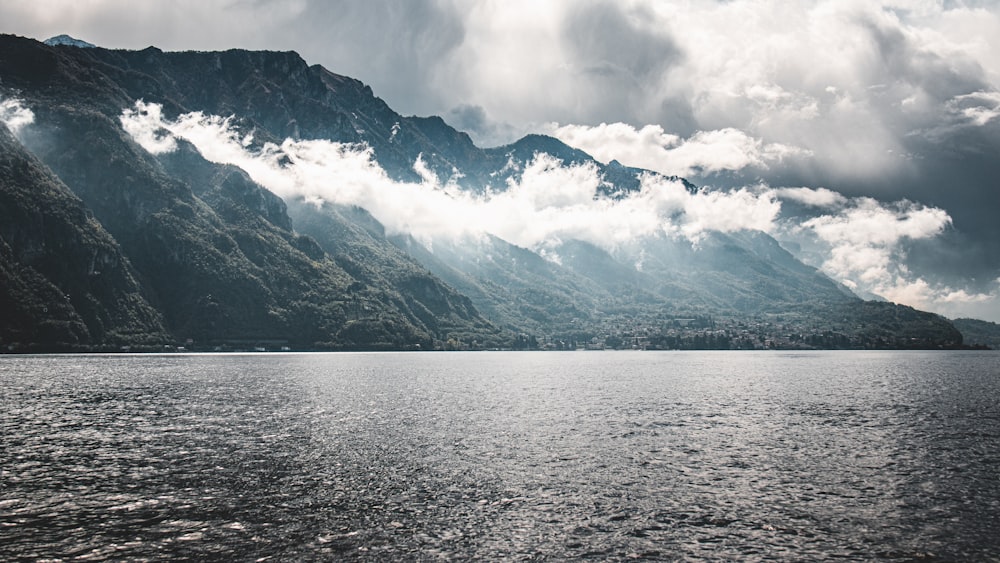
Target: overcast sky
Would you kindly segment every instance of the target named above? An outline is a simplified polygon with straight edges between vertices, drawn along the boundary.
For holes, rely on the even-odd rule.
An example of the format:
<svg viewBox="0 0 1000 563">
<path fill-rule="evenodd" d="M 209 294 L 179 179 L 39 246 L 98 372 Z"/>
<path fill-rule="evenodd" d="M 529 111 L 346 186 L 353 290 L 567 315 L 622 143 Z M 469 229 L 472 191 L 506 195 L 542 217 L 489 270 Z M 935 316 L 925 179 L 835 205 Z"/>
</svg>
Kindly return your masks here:
<svg viewBox="0 0 1000 563">
<path fill-rule="evenodd" d="M 177 0 L 170 2 L 136 2 L 129 0 L 0 0 L 0 31 L 44 39 L 62 32 L 108 48 L 143 48 L 152 44 L 166 50 L 242 48 L 296 50 L 308 61 L 362 80 L 401 114 L 440 115 L 484 145 L 502 144 L 530 131 L 551 133 L 599 158 L 686 176 L 699 184 L 724 188 L 763 186 L 780 192 L 786 212 L 800 214 L 799 232 L 774 233 L 793 238 L 806 232 L 827 251 L 815 260 L 831 275 L 878 276 L 888 298 L 955 316 L 1000 319 L 1000 2 L 967 0 L 799 1 L 744 0 L 633 1 L 287 0 Z M 894 261 L 875 273 L 859 266 L 866 258 Z"/>
</svg>

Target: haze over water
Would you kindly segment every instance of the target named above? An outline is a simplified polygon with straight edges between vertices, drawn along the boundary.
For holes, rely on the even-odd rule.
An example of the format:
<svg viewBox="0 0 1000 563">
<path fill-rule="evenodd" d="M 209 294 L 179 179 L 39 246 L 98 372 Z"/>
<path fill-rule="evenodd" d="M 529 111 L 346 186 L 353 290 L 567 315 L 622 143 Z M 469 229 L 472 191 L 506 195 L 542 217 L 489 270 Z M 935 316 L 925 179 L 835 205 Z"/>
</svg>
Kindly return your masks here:
<svg viewBox="0 0 1000 563">
<path fill-rule="evenodd" d="M 622 353 L 431 353 L 0 357 L 0 559 L 261 559 L 566 559 L 772 559 L 997 560 L 1000 556 L 1000 354 L 988 352 Z"/>
</svg>

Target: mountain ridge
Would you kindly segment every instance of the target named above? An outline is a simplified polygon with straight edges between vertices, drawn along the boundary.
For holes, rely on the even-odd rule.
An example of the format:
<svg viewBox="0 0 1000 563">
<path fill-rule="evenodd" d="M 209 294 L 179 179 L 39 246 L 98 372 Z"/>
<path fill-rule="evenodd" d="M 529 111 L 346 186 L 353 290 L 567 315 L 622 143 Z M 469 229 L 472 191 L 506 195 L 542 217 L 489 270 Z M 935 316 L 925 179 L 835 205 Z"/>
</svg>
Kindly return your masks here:
<svg viewBox="0 0 1000 563">
<path fill-rule="evenodd" d="M 82 48 L 94 48 L 96 45 L 70 36 L 65 34 L 61 34 L 50 38 L 44 41 L 43 43 L 50 46 L 58 46 L 60 45 L 77 47 Z"/>
<path fill-rule="evenodd" d="M 48 46 L 23 38 L 0 35 L 0 94 L 23 100 L 35 114 L 35 123 L 21 132 L 24 147 L 68 187 L 120 245 L 163 321 L 170 340 L 202 346 L 255 341 L 291 344 L 299 348 L 347 349 L 468 348 L 606 340 L 620 326 L 631 325 L 633 345 L 652 346 L 683 318 L 711 318 L 717 332 L 712 342 L 732 342 L 745 316 L 794 317 L 766 330 L 779 332 L 834 325 L 827 317 L 865 317 L 860 299 L 791 256 L 766 234 L 712 233 L 696 252 L 686 243 L 661 236 L 642 248 L 621 247 L 612 252 L 582 241 L 568 240 L 552 248 L 550 258 L 495 237 L 476 247 L 435 243 L 433 251 L 411 237 L 391 235 L 367 211 L 277 198 L 236 166 L 206 161 L 195 147 L 182 140 L 175 151 L 152 156 L 123 131 L 118 117 L 137 100 L 160 104 L 169 119 L 192 112 L 233 117 L 232 125 L 258 147 L 286 139 L 320 139 L 371 146 L 374 161 L 395 181 L 424 182 L 414 163 L 419 159 L 440 179 L 452 178 L 463 191 L 476 194 L 508 188 L 537 154 L 549 155 L 565 166 L 589 166 L 602 179 L 595 197 L 616 198 L 639 190 L 642 171 L 599 161 L 549 136 L 531 135 L 504 147 L 481 149 L 438 117 L 401 117 L 361 82 L 307 63 L 293 52 L 228 51 L 166 53 L 155 48 L 133 51 Z M 944 318 L 884 305 L 902 325 L 875 333 L 852 321 L 838 322 L 843 338 L 822 340 L 838 346 L 955 347 L 962 337 Z M 777 332 L 755 335 L 754 346 L 775 346 Z M 671 179 L 693 195 L 699 189 L 679 177 Z M 786 345 L 812 347 L 801 338 Z"/>
</svg>

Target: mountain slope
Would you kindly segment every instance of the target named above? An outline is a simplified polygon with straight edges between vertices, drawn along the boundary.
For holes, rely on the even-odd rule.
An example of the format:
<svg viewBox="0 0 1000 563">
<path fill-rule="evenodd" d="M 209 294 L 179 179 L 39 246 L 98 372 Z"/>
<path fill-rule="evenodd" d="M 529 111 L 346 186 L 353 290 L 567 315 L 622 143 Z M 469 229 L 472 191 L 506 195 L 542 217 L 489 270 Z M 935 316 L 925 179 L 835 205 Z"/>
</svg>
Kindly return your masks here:
<svg viewBox="0 0 1000 563">
<path fill-rule="evenodd" d="M 251 181 L 242 170 L 210 164 L 188 145 L 158 158 L 138 146 L 121 127 L 116 117 L 131 100 L 105 72 L 120 75 L 120 69 L 86 65 L 88 59 L 75 48 L 50 48 L 17 39 L 10 41 L 21 48 L 0 51 L 0 71 L 5 84 L 17 81 L 21 97 L 35 109 L 35 123 L 23 131 L 24 143 L 69 186 L 129 256 L 153 304 L 161 311 L 165 325 L 178 342 L 193 341 L 195 345 L 248 345 L 258 342 L 280 343 L 307 348 L 380 348 L 434 347 L 434 331 L 412 310 L 420 300 L 407 301 L 385 278 L 360 282 L 309 238 L 292 231 L 284 202 Z M 463 310 L 459 317 L 469 333 L 494 331 L 474 310 Z M 49 73 L 40 73 L 8 55 L 26 51 L 29 59 L 48 62 Z M 430 287 L 442 285 L 425 270 L 417 269 L 411 277 Z M 359 302 L 369 313 L 358 319 L 353 308 Z"/>
<path fill-rule="evenodd" d="M 800 263 L 766 233 L 705 231 L 691 240 L 667 229 L 617 242 L 569 234 L 519 245 L 487 233 L 425 244 L 403 232 L 388 236 L 373 211 L 290 194 L 285 202 L 256 183 L 246 169 L 205 159 L 196 144 L 180 139 L 173 150 L 148 152 L 123 128 L 122 113 L 140 99 L 161 105 L 168 120 L 195 112 L 227 118 L 250 155 L 276 149 L 285 138 L 327 140 L 367 147 L 388 178 L 439 191 L 438 196 L 476 199 L 520 188 L 544 167 L 590 177 L 585 197 L 609 206 L 654 188 L 680 200 L 702 192 L 682 179 L 668 179 L 614 162 L 603 164 L 551 137 L 531 135 L 502 148 L 482 149 L 439 118 L 401 117 L 358 81 L 306 63 L 295 53 L 245 51 L 165 53 L 153 47 L 137 52 L 43 44 L 27 39 L 0 35 L 0 96 L 20 98 L 35 114 L 35 123 L 20 131 L 20 145 L 79 199 L 79 205 L 118 247 L 142 297 L 174 341 L 203 346 L 265 343 L 329 349 L 496 346 L 540 340 L 596 343 L 612 335 L 620 343 L 626 330 L 634 345 L 684 330 L 727 330 L 779 321 L 784 335 L 814 331 L 811 345 L 890 346 L 955 346 L 962 338 L 946 320 L 889 304 L 869 305 L 815 270 Z M 18 237 L 20 225 L 0 244 L 7 305 L 18 314 L 5 331 L 38 334 L 37 304 L 53 300 L 60 282 L 24 259 L 31 246 Z M 74 305 L 73 311 L 53 306 L 65 341 L 96 343 L 87 313 Z M 533 198 L 561 198 L 558 184 L 534 183 Z M 297 165 L 287 154 L 270 164 L 272 174 L 291 174 Z M 23 171 L 9 179 L 18 189 L 32 182 Z M 898 323 L 871 323 L 872 308 Z M 333 176 L 312 180 L 335 186 L 352 179 Z M 378 180 L 364 189 L 394 190 L 390 181 Z M 440 180 L 430 183 L 415 163 L 419 161 Z M 717 334 L 711 339 L 715 346 L 735 341 Z M 557 174 L 555 182 L 574 181 Z"/>
<path fill-rule="evenodd" d="M 338 206 L 328 203 L 318 206 L 300 199 L 291 199 L 289 203 L 289 211 L 299 231 L 313 237 L 322 249 L 364 286 L 386 285 L 396 288 L 399 302 L 411 319 L 427 329 L 437 339 L 443 341 L 453 339 L 486 347 L 498 347 L 504 344 L 503 337 L 498 329 L 482 318 L 470 299 L 428 274 L 424 266 L 391 244 L 386 237 L 382 226 L 363 209 Z"/>
<path fill-rule="evenodd" d="M 996 350 L 1000 349 L 1000 324 L 975 319 L 965 318 L 961 318 L 952 320 L 954 325 L 963 335 L 963 342 L 968 345 L 973 346 L 984 346 Z"/>
<path fill-rule="evenodd" d="M 480 190 L 487 186 L 502 187 L 517 170 L 505 170 L 511 159 L 523 166 L 536 153 L 547 153 L 568 163 L 591 163 L 619 184 L 637 185 L 633 168 L 623 175 L 621 165 L 606 167 L 579 150 L 545 135 L 530 135 L 510 145 L 484 150 L 476 147 L 469 136 L 447 125 L 440 117 L 404 117 L 394 111 L 360 81 L 331 72 L 318 65 L 310 66 L 294 52 L 259 52 L 240 50 L 217 52 L 164 52 L 152 47 L 139 51 L 117 51 L 101 49 L 74 49 L 64 53 L 58 66 L 96 68 L 132 101 L 138 99 L 161 104 L 170 118 L 187 111 L 199 111 L 209 115 L 236 116 L 236 124 L 245 132 L 254 132 L 258 142 L 293 139 L 325 139 L 347 143 L 364 143 L 371 147 L 379 164 L 396 180 L 420 181 L 412 166 L 419 156 L 443 181 L 460 171 L 459 183 L 467 188 Z"/>
<path fill-rule="evenodd" d="M 153 345 L 167 340 L 161 316 L 147 301 L 136 279 L 134 270 L 116 242 L 91 215 L 79 198 L 73 195 L 59 179 L 23 148 L 6 127 L 0 124 L 0 279 L 0 310 L 6 321 L 0 329 L 0 344 L 17 349 L 30 344 L 39 349 L 62 349 L 79 345 L 114 346 L 129 344 Z"/>
</svg>

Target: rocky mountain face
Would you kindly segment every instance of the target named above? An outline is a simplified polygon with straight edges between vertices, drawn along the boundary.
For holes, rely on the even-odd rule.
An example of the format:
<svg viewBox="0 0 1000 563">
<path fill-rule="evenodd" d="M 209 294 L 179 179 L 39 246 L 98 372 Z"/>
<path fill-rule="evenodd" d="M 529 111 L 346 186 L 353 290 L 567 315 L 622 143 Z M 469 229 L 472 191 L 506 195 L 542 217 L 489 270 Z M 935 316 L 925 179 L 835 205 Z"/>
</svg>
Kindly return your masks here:
<svg viewBox="0 0 1000 563">
<path fill-rule="evenodd" d="M 0 133 L 0 305 L 3 317 L 0 344 L 6 350 L 132 348 L 182 344 L 197 348 L 224 349 L 263 345 L 307 349 L 381 349 L 576 346 L 610 342 L 679 347 L 692 330 L 712 331 L 713 343 L 771 345 L 797 331 L 801 346 L 955 346 L 962 337 L 944 318 L 886 304 L 868 304 L 786 252 L 767 234 L 756 232 L 709 233 L 697 246 L 667 237 L 608 250 L 581 240 L 559 240 L 547 256 L 491 235 L 429 244 L 405 233 L 390 232 L 364 208 L 287 195 L 284 200 L 262 187 L 242 168 L 208 161 L 193 144 L 180 140 L 175 150 L 152 155 L 122 128 L 121 113 L 139 100 L 160 105 L 169 119 L 193 112 L 226 117 L 252 148 L 289 139 L 323 139 L 369 147 L 376 162 L 393 181 L 420 182 L 418 159 L 437 177 L 473 195 L 505 189 L 539 153 L 568 165 L 588 165 L 601 176 L 600 196 L 612 198 L 638 190 L 640 170 L 603 163 L 550 137 L 532 135 L 504 147 L 482 149 L 439 118 L 401 117 L 358 81 L 306 64 L 296 53 L 116 51 L 0 36 L 0 100 L 18 100 L 35 118 L 15 135 L 4 127 Z M 870 308 L 891 312 L 896 324 L 872 328 Z M 825 335 L 807 344 L 807 331 Z"/>
<path fill-rule="evenodd" d="M 49 344 L 68 349 L 99 344 L 117 345 L 142 344 L 153 345 L 168 338 L 162 316 L 150 303 L 136 278 L 137 273 L 114 238 L 106 231 L 80 199 L 31 154 L 24 150 L 6 127 L 0 123 L 0 288 L 0 308 L 3 312 L 3 322 L 0 326 L 0 343 Z"/>
</svg>

